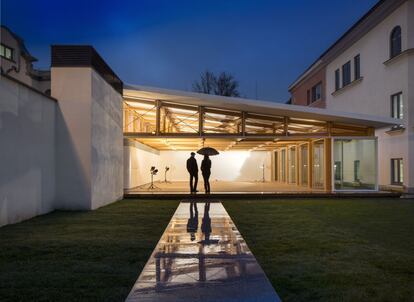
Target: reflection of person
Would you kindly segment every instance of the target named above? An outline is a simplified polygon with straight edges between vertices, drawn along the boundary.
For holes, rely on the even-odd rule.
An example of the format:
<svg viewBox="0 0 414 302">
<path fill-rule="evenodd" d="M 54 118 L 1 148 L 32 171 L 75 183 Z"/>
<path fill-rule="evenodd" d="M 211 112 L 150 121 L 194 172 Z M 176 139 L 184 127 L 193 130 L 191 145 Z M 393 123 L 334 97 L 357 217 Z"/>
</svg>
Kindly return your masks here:
<svg viewBox="0 0 414 302">
<path fill-rule="evenodd" d="M 206 202 L 205 204 L 204 211 L 204 216 L 203 214 L 201 229 L 204 235 L 205 235 L 205 239 L 204 241 L 208 244 L 210 240 L 210 235 L 212 231 L 211 224 L 211 219 L 209 215 L 210 206 L 210 202 Z"/>
<path fill-rule="evenodd" d="M 208 194 L 210 193 L 210 185 L 209 180 L 211 173 L 211 160 L 210 160 L 208 155 L 205 155 L 203 161 L 202 159 L 201 168 L 202 174 L 204 181 L 204 183 L 205 193 Z"/>
<path fill-rule="evenodd" d="M 197 232 L 198 226 L 198 212 L 197 205 L 195 201 L 191 201 L 190 204 L 190 218 L 188 219 L 187 226 L 187 232 L 190 233 L 191 241 L 194 241 L 195 239 L 195 233 Z M 194 211 L 193 209 L 194 207 Z"/>
<path fill-rule="evenodd" d="M 197 162 L 195 158 L 195 153 L 193 152 L 191 152 L 191 156 L 187 161 L 187 171 L 189 172 L 190 176 L 190 191 L 191 193 L 195 193 L 197 192 L 198 174 L 198 167 Z"/>
</svg>

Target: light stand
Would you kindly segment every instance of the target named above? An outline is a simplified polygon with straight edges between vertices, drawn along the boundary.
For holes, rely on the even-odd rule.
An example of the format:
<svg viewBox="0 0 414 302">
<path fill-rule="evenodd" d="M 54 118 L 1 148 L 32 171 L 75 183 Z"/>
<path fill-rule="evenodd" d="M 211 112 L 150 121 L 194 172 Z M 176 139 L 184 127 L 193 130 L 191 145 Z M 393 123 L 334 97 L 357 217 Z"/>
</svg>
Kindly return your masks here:
<svg viewBox="0 0 414 302">
<path fill-rule="evenodd" d="M 165 166 L 165 172 L 164 183 L 171 183 L 171 182 L 167 180 L 167 172 L 171 169 L 167 166 Z"/>
<path fill-rule="evenodd" d="M 150 190 L 155 190 L 159 189 L 158 187 L 154 185 L 153 179 L 154 175 L 156 175 L 158 173 L 158 169 L 155 168 L 155 166 L 152 166 L 150 170 L 151 178 L 151 183 L 147 189 Z"/>
</svg>

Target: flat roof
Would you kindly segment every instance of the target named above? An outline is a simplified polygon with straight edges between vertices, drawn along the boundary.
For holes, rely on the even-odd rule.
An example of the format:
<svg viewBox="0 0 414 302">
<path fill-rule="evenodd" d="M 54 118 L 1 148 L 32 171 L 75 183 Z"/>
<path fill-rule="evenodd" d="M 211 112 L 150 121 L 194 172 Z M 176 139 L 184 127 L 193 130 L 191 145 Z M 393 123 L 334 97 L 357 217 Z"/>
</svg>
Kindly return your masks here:
<svg viewBox="0 0 414 302">
<path fill-rule="evenodd" d="M 377 128 L 375 129 L 401 124 L 401 120 L 396 119 L 389 117 L 383 117 L 357 113 L 342 112 L 325 109 L 294 105 L 259 100 L 234 97 L 230 97 L 167 89 L 137 85 L 125 84 L 124 86 L 123 95 L 125 99 L 158 100 L 181 104 L 210 107 L 218 107 L 222 109 L 238 111 L 245 111 L 259 114 L 285 116 L 294 118 L 311 119 L 329 122 L 344 123 Z"/>
</svg>

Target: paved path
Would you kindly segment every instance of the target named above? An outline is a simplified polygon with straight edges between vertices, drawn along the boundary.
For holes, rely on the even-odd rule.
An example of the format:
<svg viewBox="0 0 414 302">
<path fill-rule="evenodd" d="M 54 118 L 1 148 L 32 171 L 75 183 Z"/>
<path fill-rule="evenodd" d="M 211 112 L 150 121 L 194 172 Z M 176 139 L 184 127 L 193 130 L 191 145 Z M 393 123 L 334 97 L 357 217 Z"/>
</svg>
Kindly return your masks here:
<svg viewBox="0 0 414 302">
<path fill-rule="evenodd" d="M 220 202 L 212 203 L 187 203 L 181 202 L 138 279 L 134 285 L 126 301 L 150 301 L 177 302 L 186 301 L 215 302 L 280 301 L 278 296 L 228 214 Z"/>
</svg>

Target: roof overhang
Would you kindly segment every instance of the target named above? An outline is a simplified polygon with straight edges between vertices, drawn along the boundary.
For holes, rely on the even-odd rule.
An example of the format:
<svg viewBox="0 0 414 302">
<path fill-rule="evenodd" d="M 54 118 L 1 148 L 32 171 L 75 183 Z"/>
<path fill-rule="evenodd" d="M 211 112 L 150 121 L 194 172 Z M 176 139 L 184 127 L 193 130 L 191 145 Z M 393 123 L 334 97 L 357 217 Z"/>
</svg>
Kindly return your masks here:
<svg viewBox="0 0 414 302">
<path fill-rule="evenodd" d="M 124 99 L 158 100 L 180 104 L 195 105 L 193 106 L 218 107 L 228 110 L 243 111 L 253 112 L 258 114 L 287 116 L 293 118 L 311 119 L 329 122 L 350 124 L 376 128 L 376 129 L 401 124 L 401 120 L 386 117 L 382 117 L 356 113 L 340 112 L 331 110 L 301 106 L 265 101 L 241 98 L 219 96 L 190 92 L 166 89 L 135 85 L 125 84 L 123 92 Z"/>
</svg>

